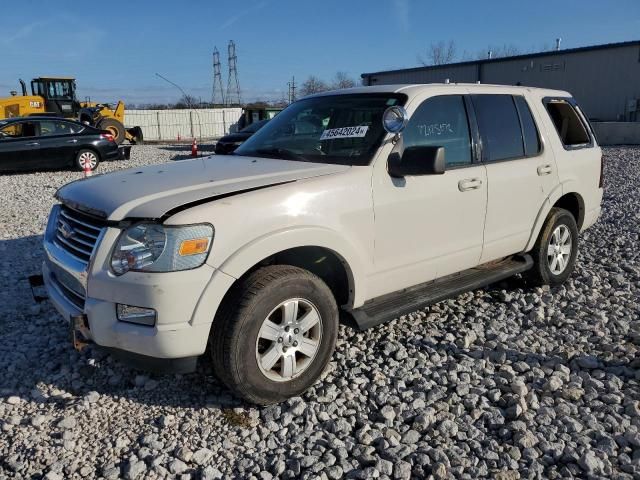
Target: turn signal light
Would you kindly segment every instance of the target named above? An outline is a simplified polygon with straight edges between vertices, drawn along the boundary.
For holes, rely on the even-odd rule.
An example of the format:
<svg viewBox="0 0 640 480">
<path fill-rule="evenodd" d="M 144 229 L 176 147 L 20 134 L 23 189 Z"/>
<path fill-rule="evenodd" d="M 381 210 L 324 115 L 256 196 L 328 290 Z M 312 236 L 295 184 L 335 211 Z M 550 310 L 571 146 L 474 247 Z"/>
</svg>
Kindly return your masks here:
<svg viewBox="0 0 640 480">
<path fill-rule="evenodd" d="M 195 239 L 185 240 L 181 242 L 179 250 L 179 255 L 184 256 L 193 255 L 207 252 L 208 248 L 209 240 L 208 238 L 199 238 Z"/>
</svg>

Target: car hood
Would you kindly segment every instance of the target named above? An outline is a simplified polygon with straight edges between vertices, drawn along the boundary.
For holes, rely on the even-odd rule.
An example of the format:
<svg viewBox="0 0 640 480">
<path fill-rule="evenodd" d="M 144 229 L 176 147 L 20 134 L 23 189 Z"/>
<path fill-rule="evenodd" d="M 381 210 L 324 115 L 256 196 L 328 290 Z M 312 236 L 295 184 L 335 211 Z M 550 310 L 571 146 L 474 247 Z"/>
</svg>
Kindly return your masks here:
<svg viewBox="0 0 640 480">
<path fill-rule="evenodd" d="M 58 200 L 71 207 L 111 221 L 118 221 L 127 218 L 137 218 L 160 219 L 172 210 L 193 203 L 205 201 L 232 194 L 318 176 L 332 174 L 348 170 L 349 166 L 325 164 L 242 156 L 217 156 L 213 156 L 129 169 L 87 178 L 70 183 L 60 188 L 55 195 Z"/>
</svg>

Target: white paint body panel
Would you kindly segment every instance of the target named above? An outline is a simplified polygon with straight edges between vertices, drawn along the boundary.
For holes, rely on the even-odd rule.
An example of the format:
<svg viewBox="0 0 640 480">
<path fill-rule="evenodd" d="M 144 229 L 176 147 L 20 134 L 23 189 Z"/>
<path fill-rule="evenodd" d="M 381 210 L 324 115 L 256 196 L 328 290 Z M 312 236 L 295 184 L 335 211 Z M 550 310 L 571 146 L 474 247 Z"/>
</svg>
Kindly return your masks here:
<svg viewBox="0 0 640 480">
<path fill-rule="evenodd" d="M 210 325 L 222 299 L 235 280 L 265 258 L 287 249 L 304 246 L 324 247 L 336 253 L 346 267 L 350 283 L 348 308 L 357 308 L 369 299 L 478 265 L 483 262 L 530 250 L 551 207 L 564 193 L 575 192 L 584 200 L 584 229 L 597 220 L 603 191 L 598 186 L 601 153 L 599 148 L 565 151 L 541 102 L 545 96 L 570 96 L 564 92 L 514 87 L 475 85 L 417 85 L 368 87 L 345 90 L 340 93 L 381 92 L 402 92 L 409 96 L 406 107 L 410 115 L 421 102 L 432 96 L 445 94 L 498 93 L 525 95 L 538 125 L 544 148 L 539 157 L 447 170 L 443 175 L 419 176 L 392 179 L 387 172 L 387 158 L 393 147 L 388 134 L 369 166 L 352 167 L 232 156 L 207 158 L 106 175 L 68 185 L 61 190 L 61 198 L 101 211 L 112 221 L 127 218 L 158 218 L 184 204 L 194 204 L 167 217 L 168 226 L 208 222 L 216 228 L 211 252 L 204 266 L 185 272 L 146 274 L 129 272 L 118 278 L 108 271 L 108 259 L 119 230 L 109 228 L 97 250 L 88 281 L 87 313 L 96 343 L 165 359 L 203 354 Z M 154 328 L 123 324 L 115 319 L 114 304 L 120 302 L 158 309 L 158 322 Z M 480 188 L 461 193 L 457 183 L 472 178 L 480 180 Z M 538 166 L 551 165 L 552 173 L 541 178 L 537 173 Z M 56 300 L 56 305 L 63 315 L 69 315 L 68 306 Z"/>
</svg>

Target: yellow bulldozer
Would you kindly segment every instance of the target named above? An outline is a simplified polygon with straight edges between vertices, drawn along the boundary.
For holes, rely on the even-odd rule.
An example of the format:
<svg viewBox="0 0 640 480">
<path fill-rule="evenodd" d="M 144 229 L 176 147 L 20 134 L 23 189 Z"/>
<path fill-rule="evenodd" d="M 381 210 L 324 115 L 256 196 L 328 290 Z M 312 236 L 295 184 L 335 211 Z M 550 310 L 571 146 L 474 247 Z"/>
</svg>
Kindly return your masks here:
<svg viewBox="0 0 640 480">
<path fill-rule="evenodd" d="M 39 77 L 31 80 L 31 95 L 28 94 L 25 82 L 20 78 L 22 96 L 15 91 L 10 92 L 11 96 L 4 98 L 0 98 L 0 120 L 7 118 L 40 115 L 51 115 L 74 119 L 89 125 L 108 131 L 113 134 L 115 141 L 120 145 L 125 139 L 134 144 L 143 142 L 143 134 L 140 127 L 124 128 L 125 104 L 120 100 L 114 108 L 108 104 L 95 103 L 89 101 L 81 102 L 77 100 L 75 79 L 66 77 Z"/>
</svg>

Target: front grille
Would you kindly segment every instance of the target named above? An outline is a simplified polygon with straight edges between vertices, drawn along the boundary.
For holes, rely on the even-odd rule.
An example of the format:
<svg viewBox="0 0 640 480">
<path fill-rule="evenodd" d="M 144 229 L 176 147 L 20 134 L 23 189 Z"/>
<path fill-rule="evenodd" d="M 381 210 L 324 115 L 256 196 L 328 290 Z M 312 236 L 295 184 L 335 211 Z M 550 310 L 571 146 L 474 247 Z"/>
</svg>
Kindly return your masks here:
<svg viewBox="0 0 640 480">
<path fill-rule="evenodd" d="M 85 296 L 81 294 L 70 288 L 61 281 L 57 276 L 58 275 L 53 274 L 53 277 L 58 288 L 63 296 L 73 304 L 81 310 L 84 310 Z"/>
<path fill-rule="evenodd" d="M 71 209 L 62 205 L 56 223 L 56 229 L 53 241 L 56 245 L 83 263 L 88 264 L 95 246 L 104 226 L 102 222 L 94 218 Z"/>
</svg>

